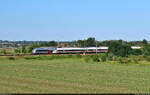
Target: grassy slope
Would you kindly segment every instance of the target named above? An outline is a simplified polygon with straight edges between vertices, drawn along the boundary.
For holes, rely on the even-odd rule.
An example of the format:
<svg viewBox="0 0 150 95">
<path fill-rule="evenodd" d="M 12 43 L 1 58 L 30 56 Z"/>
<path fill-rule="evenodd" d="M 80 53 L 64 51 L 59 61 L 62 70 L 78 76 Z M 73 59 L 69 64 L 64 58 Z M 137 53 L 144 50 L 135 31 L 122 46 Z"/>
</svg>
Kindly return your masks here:
<svg viewBox="0 0 150 95">
<path fill-rule="evenodd" d="M 134 65 L 136 64 L 131 65 L 115 64 L 94 64 L 84 63 L 83 61 L 71 59 L 47 60 L 25 60 L 22 59 L 18 60 L 0 60 L 0 93 L 43 93 L 89 93 L 127 93 L 150 92 L 150 66 L 148 65 L 144 66 Z"/>
</svg>

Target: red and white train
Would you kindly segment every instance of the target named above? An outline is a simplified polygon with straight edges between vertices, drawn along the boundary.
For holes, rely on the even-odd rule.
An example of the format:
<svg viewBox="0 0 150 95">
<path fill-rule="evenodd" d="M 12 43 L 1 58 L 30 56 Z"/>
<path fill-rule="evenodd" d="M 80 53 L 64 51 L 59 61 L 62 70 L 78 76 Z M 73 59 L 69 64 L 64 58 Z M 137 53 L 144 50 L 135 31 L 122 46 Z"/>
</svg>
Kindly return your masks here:
<svg viewBox="0 0 150 95">
<path fill-rule="evenodd" d="M 68 48 L 37 48 L 33 49 L 32 53 L 35 54 L 77 54 L 92 53 L 104 53 L 108 52 L 108 47 L 88 47 L 82 48 L 74 47 L 70 47 Z"/>
<path fill-rule="evenodd" d="M 97 47 L 99 48 L 93 47 L 88 47 L 84 48 L 58 48 L 52 52 L 55 54 L 66 54 L 71 53 L 69 54 L 83 53 L 97 53 L 108 52 L 108 47 Z"/>
</svg>

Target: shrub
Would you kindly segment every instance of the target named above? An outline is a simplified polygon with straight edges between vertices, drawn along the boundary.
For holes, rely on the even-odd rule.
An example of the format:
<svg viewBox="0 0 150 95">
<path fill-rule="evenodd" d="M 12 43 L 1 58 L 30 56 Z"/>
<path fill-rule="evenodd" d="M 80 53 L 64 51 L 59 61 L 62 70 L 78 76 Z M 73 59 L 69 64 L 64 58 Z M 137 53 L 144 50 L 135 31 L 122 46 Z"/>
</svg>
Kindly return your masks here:
<svg viewBox="0 0 150 95">
<path fill-rule="evenodd" d="M 99 56 L 97 55 L 93 55 L 91 56 L 93 61 L 96 62 L 100 62 Z"/>
<path fill-rule="evenodd" d="M 119 59 L 119 63 L 122 64 L 127 64 L 131 62 L 131 59 L 123 57 L 124 58 L 120 57 Z"/>
<path fill-rule="evenodd" d="M 145 60 L 150 62 L 150 57 L 148 55 L 145 59 Z"/>
<path fill-rule="evenodd" d="M 11 60 L 15 60 L 15 58 L 14 57 L 10 57 L 7 59 Z"/>
<path fill-rule="evenodd" d="M 81 58 L 83 57 L 79 54 L 77 54 L 76 56 L 77 58 Z"/>
<path fill-rule="evenodd" d="M 130 58 L 127 59 L 129 64 L 130 62 L 131 64 L 131 59 Z"/>
<path fill-rule="evenodd" d="M 100 57 L 101 61 L 104 62 L 106 61 L 106 56 L 107 58 L 106 54 L 101 54 Z"/>
<path fill-rule="evenodd" d="M 143 58 L 147 58 L 147 56 L 145 55 L 142 56 Z"/>
<path fill-rule="evenodd" d="M 36 59 L 36 57 L 32 56 L 27 56 L 23 58 L 27 60 Z"/>
<path fill-rule="evenodd" d="M 119 63 L 122 64 L 123 62 L 122 58 L 118 58 Z"/>
<path fill-rule="evenodd" d="M 108 58 L 108 61 L 113 61 L 113 58 Z"/>
<path fill-rule="evenodd" d="M 142 50 L 140 49 L 133 49 L 132 52 L 133 55 L 142 55 Z"/>
<path fill-rule="evenodd" d="M 108 57 L 107 55 L 109 61 L 113 61 L 113 57 L 114 57 L 112 53 L 108 53 Z"/>
<path fill-rule="evenodd" d="M 90 60 L 90 57 L 86 56 L 84 59 L 84 60 L 87 64 Z"/>
<path fill-rule="evenodd" d="M 72 58 L 74 56 L 70 54 L 71 55 L 66 56 L 69 58 Z"/>
<path fill-rule="evenodd" d="M 38 60 L 51 60 L 57 57 L 53 56 L 27 56 L 25 57 L 24 58 L 24 59 L 29 60 L 37 59 Z"/>
<path fill-rule="evenodd" d="M 35 58 L 39 60 L 44 60 L 48 58 L 45 56 L 39 56 Z"/>
<path fill-rule="evenodd" d="M 120 57 L 113 56 L 113 61 L 119 61 L 119 59 Z"/>
<path fill-rule="evenodd" d="M 138 60 L 135 58 L 133 60 L 134 63 L 139 64 Z"/>
<path fill-rule="evenodd" d="M 41 60 L 51 60 L 55 58 L 55 56 L 39 56 L 37 57 L 36 58 L 36 59 Z"/>
</svg>

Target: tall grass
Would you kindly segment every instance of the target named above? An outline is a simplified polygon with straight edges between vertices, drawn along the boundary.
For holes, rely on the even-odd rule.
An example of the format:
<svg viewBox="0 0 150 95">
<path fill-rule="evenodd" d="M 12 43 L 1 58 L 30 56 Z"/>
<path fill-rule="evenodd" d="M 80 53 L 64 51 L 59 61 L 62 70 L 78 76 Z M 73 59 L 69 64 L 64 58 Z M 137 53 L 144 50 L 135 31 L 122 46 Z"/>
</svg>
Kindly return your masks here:
<svg viewBox="0 0 150 95">
<path fill-rule="evenodd" d="M 82 56 L 80 55 L 56 55 L 46 56 L 42 55 L 40 56 L 28 56 L 24 57 L 24 59 L 29 60 L 35 60 L 33 59 L 38 60 L 49 60 L 58 59 L 71 58 L 75 58 L 73 59 L 78 58 L 82 58 Z"/>
<path fill-rule="evenodd" d="M 49 61 L 50 60 L 41 60 L 33 59 L 38 57 L 39 58 L 43 57 L 50 58 L 58 57 L 60 58 L 62 56 L 39 56 L 41 57 L 36 56 L 31 60 L 22 59 L 20 58 L 19 60 L 9 61 L 7 56 L 6 60 L 0 60 L 0 93 L 42 93 L 46 92 L 51 93 L 86 93 L 84 92 L 91 93 L 149 93 L 150 91 L 150 82 L 150 78 L 149 74 L 150 70 L 150 65 L 148 66 L 130 65 L 126 66 L 118 64 L 86 64 L 79 60 L 81 59 L 75 60 L 73 59 L 74 55 L 73 54 L 72 58 L 66 59 L 61 59 Z M 92 61 L 92 57 L 88 55 L 84 56 L 81 57 L 83 58 L 87 58 L 87 62 L 88 62 Z M 16 64 L 11 64 L 14 63 Z"/>
<path fill-rule="evenodd" d="M 82 55 L 79 54 L 75 55 L 52 55 L 46 56 L 48 55 L 31 56 L 20 56 L 4 57 L 0 57 L 0 60 L 4 59 L 15 60 L 19 59 L 32 60 L 47 60 L 62 59 L 74 59 L 72 60 L 80 59 L 85 62 L 88 63 L 94 63 L 92 62 L 99 63 L 104 62 L 104 63 L 108 62 L 106 63 L 113 62 L 117 62 L 121 64 L 135 63 L 138 64 L 142 61 L 145 61 L 150 62 L 150 56 L 142 57 L 144 56 L 134 56 L 122 57 L 108 56 L 105 54 L 89 55 Z"/>
</svg>

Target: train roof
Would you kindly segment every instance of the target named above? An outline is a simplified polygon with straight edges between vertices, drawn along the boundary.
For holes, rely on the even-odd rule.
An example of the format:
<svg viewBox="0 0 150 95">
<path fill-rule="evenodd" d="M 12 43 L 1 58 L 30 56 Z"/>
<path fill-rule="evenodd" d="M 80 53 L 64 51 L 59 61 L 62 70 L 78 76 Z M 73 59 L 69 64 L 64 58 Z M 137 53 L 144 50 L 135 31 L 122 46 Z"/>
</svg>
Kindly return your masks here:
<svg viewBox="0 0 150 95">
<path fill-rule="evenodd" d="M 82 50 L 93 49 L 97 50 L 95 49 L 108 49 L 108 47 L 88 47 L 82 48 L 74 47 L 71 47 L 67 48 L 57 48 L 57 50 Z"/>
<path fill-rule="evenodd" d="M 81 50 L 94 49 L 108 49 L 108 47 L 87 47 L 83 48 L 75 47 L 70 47 L 56 48 L 47 48 L 39 47 L 41 48 L 36 48 L 33 50 Z"/>
<path fill-rule="evenodd" d="M 131 46 L 132 49 L 141 49 L 143 47 L 135 46 Z"/>
<path fill-rule="evenodd" d="M 57 48 L 35 48 L 35 50 L 55 50 Z"/>
<path fill-rule="evenodd" d="M 85 50 L 85 48 L 80 48 L 74 47 L 70 47 L 68 48 L 57 48 L 57 50 Z"/>
<path fill-rule="evenodd" d="M 88 47 L 88 49 L 108 49 L 108 47 Z"/>
</svg>

